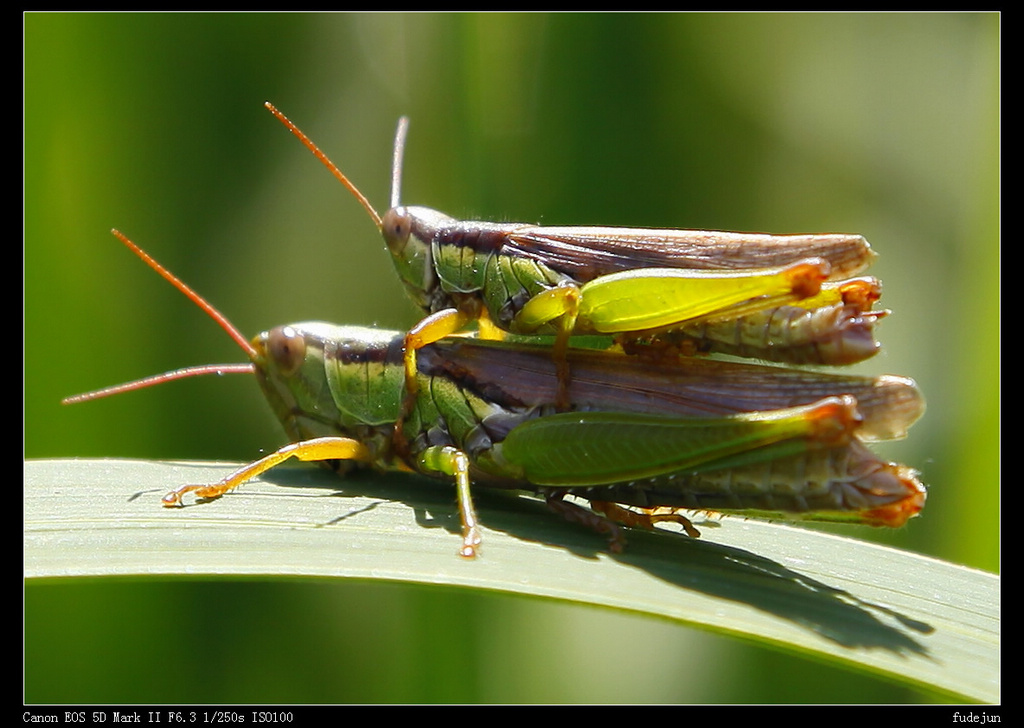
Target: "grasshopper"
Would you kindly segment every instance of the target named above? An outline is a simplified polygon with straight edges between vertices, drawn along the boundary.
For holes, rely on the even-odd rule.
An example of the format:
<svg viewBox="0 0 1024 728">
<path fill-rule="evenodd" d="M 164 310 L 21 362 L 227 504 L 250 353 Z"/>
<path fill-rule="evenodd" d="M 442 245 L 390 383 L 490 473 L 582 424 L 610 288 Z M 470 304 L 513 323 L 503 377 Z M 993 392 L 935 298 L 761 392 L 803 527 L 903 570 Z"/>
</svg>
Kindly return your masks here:
<svg viewBox="0 0 1024 728">
<path fill-rule="evenodd" d="M 846 234 L 774 235 L 687 230 L 583 226 L 559 227 L 457 220 L 435 210 L 400 204 L 401 169 L 408 121 L 400 119 L 394 149 L 390 208 L 382 217 L 348 178 L 298 127 L 267 101 L 266 107 L 291 130 L 358 200 L 382 234 L 399 276 L 415 304 L 427 314 L 405 337 L 407 385 L 413 395 L 416 384 L 416 351 L 479 320 L 482 336 L 501 339 L 502 333 L 555 335 L 553 350 L 563 384 L 560 404 L 567 409 L 566 388 L 569 374 L 566 353 L 572 334 L 612 335 L 626 351 L 664 357 L 666 353 L 692 354 L 717 351 L 787 363 L 850 364 L 873 355 L 880 348 L 873 335 L 874 323 L 889 312 L 871 310 L 881 288 L 874 278 L 844 280 L 867 269 L 875 255 L 863 236 Z"/>
<path fill-rule="evenodd" d="M 204 373 L 253 373 L 291 443 L 239 469 L 216 484 L 183 486 L 162 497 L 164 506 L 179 506 L 186 497 L 211 500 L 289 458 L 328 464 L 339 470 L 352 465 L 421 473 L 454 481 L 462 524 L 461 556 L 475 557 L 482 537 L 471 496 L 471 484 L 526 490 L 542 495 L 553 510 L 608 535 L 610 550 L 620 551 L 625 543 L 619 525 L 653 528 L 657 522 L 674 522 L 695 538 L 699 533 L 681 511 L 694 510 L 899 526 L 922 509 L 927 494 L 912 468 L 878 459 L 864 443 L 902 437 L 923 411 L 923 400 L 912 379 L 839 375 L 699 358 L 667 364 L 610 351 L 570 349 L 569 411 L 559 411 L 560 375 L 547 347 L 453 336 L 423 346 L 417 359 L 417 390 L 404 424 L 404 446 L 397 446 L 393 430 L 407 400 L 403 333 L 311 322 L 277 327 L 247 340 L 221 313 L 117 230 L 113 231 L 124 244 L 218 322 L 247 355 L 249 363 L 188 368 L 69 398 L 76 402 Z M 565 496 L 589 500 L 590 510 Z"/>
</svg>

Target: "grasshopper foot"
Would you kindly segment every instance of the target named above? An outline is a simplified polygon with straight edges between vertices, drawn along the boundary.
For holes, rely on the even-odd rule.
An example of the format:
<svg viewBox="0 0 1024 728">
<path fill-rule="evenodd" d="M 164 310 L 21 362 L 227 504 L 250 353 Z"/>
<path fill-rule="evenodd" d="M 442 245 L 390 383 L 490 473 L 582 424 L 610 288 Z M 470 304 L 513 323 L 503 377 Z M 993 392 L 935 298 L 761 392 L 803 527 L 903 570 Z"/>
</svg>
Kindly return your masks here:
<svg viewBox="0 0 1024 728">
<path fill-rule="evenodd" d="M 635 510 L 625 508 L 615 503 L 607 501 L 591 501 L 591 507 L 596 511 L 603 514 L 609 519 L 630 527 L 638 527 L 653 530 L 656 523 L 661 522 L 670 522 L 680 524 L 690 538 L 699 538 L 701 534 L 689 519 L 679 513 L 677 509 L 665 507 Z"/>
<path fill-rule="evenodd" d="M 475 558 L 478 553 L 477 547 L 479 546 L 482 540 L 479 530 L 475 525 L 466 530 L 463 536 L 463 543 L 462 547 L 459 551 L 459 555 L 464 558 L 471 559 Z"/>
</svg>

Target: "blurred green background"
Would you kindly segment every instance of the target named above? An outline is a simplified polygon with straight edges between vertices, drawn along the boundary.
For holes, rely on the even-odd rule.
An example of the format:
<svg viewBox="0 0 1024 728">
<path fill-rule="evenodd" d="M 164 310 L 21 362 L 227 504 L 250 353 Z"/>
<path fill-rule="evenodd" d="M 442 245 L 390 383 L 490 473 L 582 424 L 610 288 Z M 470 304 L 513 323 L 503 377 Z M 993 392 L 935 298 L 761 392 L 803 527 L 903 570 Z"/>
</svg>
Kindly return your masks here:
<svg viewBox="0 0 1024 728">
<path fill-rule="evenodd" d="M 243 377 L 198 379 L 68 408 L 58 404 L 67 395 L 191 364 L 242 360 L 241 352 L 212 322 L 131 255 L 108 232 L 115 225 L 198 290 L 247 334 L 292 321 L 316 319 L 403 328 L 418 320 L 364 211 L 261 105 L 270 99 L 306 131 L 381 210 L 387 205 L 392 134 L 399 115 L 411 116 L 403 199 L 465 218 L 774 232 L 858 232 L 881 254 L 873 273 L 884 281 L 883 304 L 895 312 L 879 328 L 885 351 L 859 370 L 914 376 L 928 399 L 928 413 L 904 442 L 885 445 L 884 454 L 918 468 L 931 493 L 924 515 L 895 533 L 845 527 L 842 532 L 992 571 L 999 571 L 999 174 L 1000 16 L 992 14 L 463 15 L 27 14 L 25 22 L 25 456 L 248 460 L 284 442 L 254 383 Z M 648 702 L 896 702 L 930 700 L 928 695 L 669 623 L 505 596 L 373 583 L 61 580 L 25 584 L 25 700 L 33 702 Z"/>
</svg>

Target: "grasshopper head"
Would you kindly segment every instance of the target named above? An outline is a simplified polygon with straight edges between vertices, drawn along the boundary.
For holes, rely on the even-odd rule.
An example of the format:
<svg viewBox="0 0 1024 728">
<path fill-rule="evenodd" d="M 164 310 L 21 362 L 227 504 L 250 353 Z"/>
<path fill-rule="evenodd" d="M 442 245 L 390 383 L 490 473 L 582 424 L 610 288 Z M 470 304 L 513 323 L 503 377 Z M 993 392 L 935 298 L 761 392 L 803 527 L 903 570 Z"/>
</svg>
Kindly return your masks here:
<svg viewBox="0 0 1024 728">
<path fill-rule="evenodd" d="M 321 339 L 310 334 L 305 325 L 281 326 L 262 332 L 252 339 L 254 372 L 271 408 L 291 439 L 296 441 L 336 433 L 323 431 L 325 424 L 337 420 L 337 409 L 334 405 L 325 377 L 323 345 Z"/>
<path fill-rule="evenodd" d="M 399 414 L 404 384 L 402 365 L 402 334 L 393 331 L 341 326 L 320 322 L 307 322 L 279 327 L 263 332 L 253 339 L 255 372 L 257 379 L 277 417 L 294 440 L 331 435 L 352 435 L 354 429 L 365 426 L 372 427 L 394 424 Z"/>
<path fill-rule="evenodd" d="M 434 263 L 432 245 L 437 233 L 456 220 L 444 214 L 426 207 L 399 206 L 391 209 L 386 213 L 382 221 L 381 231 L 399 276 L 415 304 L 423 310 L 430 311 L 438 281 Z"/>
</svg>

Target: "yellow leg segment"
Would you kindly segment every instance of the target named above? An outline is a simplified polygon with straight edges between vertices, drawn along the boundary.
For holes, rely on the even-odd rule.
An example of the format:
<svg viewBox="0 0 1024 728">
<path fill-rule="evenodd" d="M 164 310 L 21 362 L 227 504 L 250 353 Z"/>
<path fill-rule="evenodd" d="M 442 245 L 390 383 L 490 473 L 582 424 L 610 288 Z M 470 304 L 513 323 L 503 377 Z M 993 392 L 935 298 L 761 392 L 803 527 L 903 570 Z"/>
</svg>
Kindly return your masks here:
<svg viewBox="0 0 1024 728">
<path fill-rule="evenodd" d="M 404 342 L 404 360 L 407 397 L 416 393 L 418 386 L 416 379 L 417 372 L 416 353 L 418 349 L 464 329 L 470 321 L 470 317 L 456 309 L 452 308 L 439 311 L 423 319 L 406 334 Z"/>
<path fill-rule="evenodd" d="M 482 309 L 478 318 L 479 338 L 486 340 L 500 341 L 506 339 L 506 333 L 496 325 L 493 322 L 485 309 Z"/>
<path fill-rule="evenodd" d="M 526 302 L 514 319 L 514 329 L 525 333 L 534 331 L 556 319 L 562 319 L 566 323 L 560 323 L 559 328 L 572 331 L 575 327 L 581 295 L 579 286 L 571 283 L 565 283 L 537 294 Z"/>
<path fill-rule="evenodd" d="M 242 467 L 214 485 L 188 485 L 165 495 L 162 500 L 164 506 L 172 507 L 181 505 L 183 495 L 194 492 L 196 498 L 207 499 L 218 497 L 286 460 L 294 457 L 302 461 L 345 460 L 372 461 L 371 454 L 363 444 L 350 438 L 338 437 L 322 437 L 290 444 L 267 456 Z"/>
<path fill-rule="evenodd" d="M 459 331 L 469 323 L 470 317 L 454 308 L 439 311 L 423 319 L 405 334 L 404 349 L 405 391 L 401 411 L 393 433 L 393 445 L 397 453 L 402 457 L 408 457 L 408 445 L 404 436 L 404 422 L 414 410 L 418 391 L 417 374 L 418 370 L 416 353 L 418 349 Z"/>
</svg>

